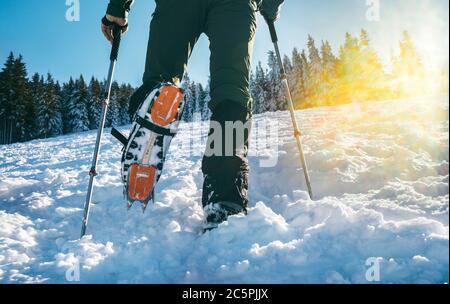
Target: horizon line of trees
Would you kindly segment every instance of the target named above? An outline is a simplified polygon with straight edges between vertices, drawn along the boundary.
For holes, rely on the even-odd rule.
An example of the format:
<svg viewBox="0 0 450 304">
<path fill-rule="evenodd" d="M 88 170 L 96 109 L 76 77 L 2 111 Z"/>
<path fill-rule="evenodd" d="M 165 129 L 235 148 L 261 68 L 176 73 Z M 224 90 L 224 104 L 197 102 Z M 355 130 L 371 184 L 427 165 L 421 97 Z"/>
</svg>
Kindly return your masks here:
<svg viewBox="0 0 450 304">
<path fill-rule="evenodd" d="M 12 51 L 7 58 L 3 68 L 0 72 L 0 144 L 8 144 L 52 137 L 97 129 L 101 118 L 102 104 L 106 95 L 106 80 L 101 81 L 93 76 L 88 84 L 82 74 L 76 79 L 71 77 L 69 81 L 61 84 L 49 73 L 45 76 L 35 72 L 29 79 L 25 63 L 22 56 L 15 57 Z M 195 120 L 208 120 L 211 114 L 208 107 L 209 99 L 209 84 L 205 89 L 202 84 L 191 81 L 186 73 L 181 85 L 185 92 L 186 105 L 182 120 L 188 122 Z M 105 127 L 130 125 L 132 117 L 128 114 L 129 100 L 135 90 L 130 84 L 121 84 L 113 82 L 111 95 Z"/>
<path fill-rule="evenodd" d="M 0 144 L 7 144 L 51 137 L 96 129 L 99 123 L 106 84 L 106 80 L 100 81 L 93 76 L 88 84 L 82 75 L 77 79 L 70 78 L 68 82 L 61 84 L 49 73 L 45 76 L 38 73 L 33 74 L 29 80 L 27 73 L 26 66 L 21 55 L 16 58 L 11 51 L 0 74 Z M 107 127 L 113 125 L 119 126 L 130 123 L 130 117 L 128 113 L 128 101 L 135 89 L 128 84 L 120 84 L 113 82 L 111 100 L 106 122 Z"/>
<path fill-rule="evenodd" d="M 308 36 L 307 48 L 302 50 L 294 48 L 290 56 L 285 55 L 283 61 L 286 71 L 295 108 L 302 109 L 314 107 L 339 105 L 354 102 L 362 102 L 404 98 L 437 92 L 448 92 L 448 70 L 443 69 L 437 73 L 427 71 L 410 35 L 407 31 L 404 32 L 396 53 L 392 53 L 390 60 L 387 64 L 383 64 L 381 58 L 371 44 L 371 40 L 367 31 L 362 29 L 357 38 L 346 32 L 344 44 L 340 46 L 337 56 L 333 51 L 331 45 L 327 40 L 323 40 L 319 47 L 312 36 Z M 283 89 L 279 79 L 280 73 L 274 51 L 268 51 L 267 69 L 259 62 L 251 76 L 250 89 L 254 102 L 253 107 L 254 113 L 263 113 L 267 111 L 287 110 L 287 105 Z"/>
<path fill-rule="evenodd" d="M 426 93 L 429 85 L 429 76 L 409 34 L 405 32 L 399 44 L 399 52 L 390 59 L 389 68 L 384 66 L 380 57 L 371 45 L 368 33 L 363 28 L 357 38 L 346 32 L 344 45 L 340 46 L 338 55 L 334 54 L 330 43 L 324 40 L 318 48 L 313 37 L 309 36 L 306 50 L 293 49 L 291 56 L 285 55 L 283 59 L 295 107 L 302 108 L 336 105 L 354 102 L 362 102 L 409 97 Z M 21 55 L 16 58 L 11 51 L 0 74 L 0 144 L 7 144 L 97 129 L 100 119 L 102 103 L 105 97 L 106 80 L 101 81 L 92 76 L 88 84 L 82 75 L 77 79 L 70 78 L 68 82 L 60 84 L 50 73 L 44 76 L 36 73 L 29 79 L 27 73 L 26 66 Z M 253 112 L 257 114 L 269 111 L 282 111 L 288 109 L 280 79 L 280 72 L 274 51 L 268 51 L 267 69 L 259 62 L 250 76 L 250 93 L 253 99 Z M 194 81 L 186 74 L 182 81 L 181 86 L 185 92 L 186 105 L 182 120 L 188 122 L 195 120 L 208 120 L 211 115 L 208 105 L 210 101 L 210 89 L 209 80 L 206 86 Z M 129 100 L 135 89 L 131 85 L 114 82 L 112 86 L 112 94 L 106 122 L 106 126 L 120 126 L 132 123 L 128 111 Z M 441 90 L 448 92 L 448 71 L 439 76 L 443 84 Z"/>
</svg>

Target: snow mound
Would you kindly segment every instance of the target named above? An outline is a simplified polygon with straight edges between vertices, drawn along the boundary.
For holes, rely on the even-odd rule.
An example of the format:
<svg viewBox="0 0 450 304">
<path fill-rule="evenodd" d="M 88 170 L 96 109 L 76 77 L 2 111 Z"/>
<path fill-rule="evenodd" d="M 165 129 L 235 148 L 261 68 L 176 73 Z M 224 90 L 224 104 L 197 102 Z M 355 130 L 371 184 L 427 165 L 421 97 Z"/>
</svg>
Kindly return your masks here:
<svg viewBox="0 0 450 304">
<path fill-rule="evenodd" d="M 251 153 L 250 205 L 248 216 L 240 215 L 232 216 L 216 230 L 202 234 L 203 211 L 200 205 L 202 180 L 200 168 L 206 125 L 201 123 L 184 124 L 169 153 L 167 164 L 156 193 L 156 201 L 143 215 L 138 206 L 127 212 L 123 201 L 119 161 L 121 148 L 110 135 L 105 135 L 87 237 L 78 239 L 88 177 L 87 173 L 95 139 L 95 131 L 1 147 L 0 152 L 0 283 L 13 283 L 270 283 L 449 283 L 449 176 L 448 97 L 431 98 L 367 104 L 356 104 L 298 112 L 304 134 L 306 156 L 310 166 L 315 198 L 311 200 L 306 191 L 287 112 L 271 113 L 255 116 L 255 125 L 277 123 L 278 145 L 264 146 L 257 143 L 255 138 Z M 274 167 L 261 167 L 261 159 L 275 159 Z M 203 134 L 201 138 L 190 135 Z M 380 276 L 371 276 L 378 271 Z"/>
</svg>

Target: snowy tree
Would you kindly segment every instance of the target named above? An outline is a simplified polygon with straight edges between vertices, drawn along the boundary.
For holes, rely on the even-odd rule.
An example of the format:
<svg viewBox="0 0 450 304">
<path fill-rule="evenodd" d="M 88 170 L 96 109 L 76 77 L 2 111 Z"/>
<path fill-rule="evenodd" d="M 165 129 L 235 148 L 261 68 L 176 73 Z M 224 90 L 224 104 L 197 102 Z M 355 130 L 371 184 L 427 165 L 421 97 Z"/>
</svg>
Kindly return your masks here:
<svg viewBox="0 0 450 304">
<path fill-rule="evenodd" d="M 327 78 L 331 78 L 335 77 L 335 70 L 337 62 L 337 57 L 333 54 L 331 44 L 327 41 L 322 41 L 321 49 L 322 69 L 322 77 Z"/>
<path fill-rule="evenodd" d="M 23 58 L 20 54 L 16 59 L 14 65 L 15 69 L 14 86 L 15 90 L 14 94 L 14 98 L 16 105 L 15 118 L 16 122 L 16 126 L 18 133 L 20 141 L 30 140 L 32 137 L 31 131 L 27 126 L 27 122 L 30 122 L 27 118 L 30 109 L 28 107 L 31 101 L 31 96 L 29 86 L 29 82 L 27 78 L 27 72 L 25 63 L 23 62 Z"/>
<path fill-rule="evenodd" d="M 62 134 L 62 117 L 59 106 L 60 102 L 59 101 L 59 94 L 58 96 L 59 84 L 55 83 L 53 78 L 50 73 L 47 73 L 45 98 L 47 102 L 47 111 L 48 111 L 50 136 L 57 136 Z"/>
<path fill-rule="evenodd" d="M 119 94 L 120 88 L 117 82 L 113 82 L 111 90 L 111 95 L 108 110 L 106 124 L 108 127 L 121 125 L 120 120 L 119 98 Z"/>
<path fill-rule="evenodd" d="M 283 63 L 286 73 L 286 74 L 290 74 L 291 73 L 293 68 L 291 60 L 289 57 L 290 56 L 285 55 L 283 58 Z"/>
<path fill-rule="evenodd" d="M 316 46 L 314 39 L 310 36 L 308 36 L 308 40 L 307 44 L 309 57 L 309 76 L 306 83 L 308 89 L 308 93 L 313 95 L 318 96 L 321 90 L 322 80 L 322 63 L 319 51 Z"/>
<path fill-rule="evenodd" d="M 306 79 L 306 74 L 305 70 L 307 69 L 307 63 L 304 59 L 301 53 L 295 47 L 292 53 L 292 70 L 289 76 L 293 100 L 301 103 L 302 100 L 304 100 L 306 94 L 305 93 L 306 85 L 305 83 Z"/>
<path fill-rule="evenodd" d="M 42 138 L 46 138 L 62 134 L 62 126 L 61 115 L 59 111 L 58 98 L 56 92 L 56 88 L 55 83 L 51 75 L 49 73 L 45 82 L 45 84 L 42 76 L 38 86 L 41 86 L 41 91 L 36 100 L 36 118 L 38 134 L 38 137 Z"/>
<path fill-rule="evenodd" d="M 202 120 L 205 121 L 209 120 L 210 119 L 212 114 L 210 109 L 209 106 L 211 100 L 210 91 L 210 79 L 209 77 L 208 82 L 203 94 L 204 94 L 203 99 L 203 105 L 201 110 L 202 114 Z"/>
<path fill-rule="evenodd" d="M 40 137 L 40 133 L 39 122 L 40 118 L 38 116 L 38 112 L 40 107 L 45 101 L 45 86 L 43 77 L 36 72 L 32 77 L 30 84 L 31 96 L 31 104 L 33 107 L 32 111 L 33 113 L 33 126 L 34 130 L 32 134 L 34 138 Z"/>
<path fill-rule="evenodd" d="M 386 86 L 384 69 L 380 58 L 375 50 L 371 45 L 369 35 L 366 30 L 362 29 L 360 33 L 360 39 L 359 43 L 360 55 L 359 60 L 360 74 L 359 99 L 364 100 L 376 99 L 376 100 L 380 99 L 384 96 L 388 97 L 389 93 L 386 93 L 390 90 Z"/>
<path fill-rule="evenodd" d="M 321 54 L 322 65 L 321 70 L 321 84 L 317 93 L 317 105 L 330 105 L 334 103 L 335 93 L 333 89 L 333 82 L 336 77 L 337 58 L 335 56 L 332 51 L 332 47 L 328 41 L 322 41 L 321 50 L 320 48 Z"/>
<path fill-rule="evenodd" d="M 265 112 L 268 110 L 266 100 L 270 99 L 269 98 L 269 90 L 266 72 L 262 66 L 261 62 L 259 62 L 256 68 L 253 83 L 251 87 L 251 92 L 254 104 L 253 105 L 253 113 L 257 114 Z"/>
<path fill-rule="evenodd" d="M 14 63 L 15 59 L 13 53 L 10 53 L 8 57 L 0 74 L 0 116 L 3 122 L 12 118 L 12 111 L 14 104 L 12 97 L 13 87 L 13 75 Z M 2 125 L 2 128 L 6 128 L 6 123 L 5 126 Z"/>
<path fill-rule="evenodd" d="M 284 95 L 282 84 L 280 80 L 280 70 L 275 53 L 272 51 L 270 51 L 268 57 L 269 74 L 268 75 L 268 84 L 269 86 L 268 97 L 266 100 L 266 110 L 271 111 L 283 110 L 287 108 L 285 100 Z"/>
<path fill-rule="evenodd" d="M 89 96 L 87 102 L 87 106 L 89 121 L 89 128 L 92 130 L 97 129 L 99 125 L 101 116 L 103 99 L 104 99 L 102 87 L 99 81 L 92 76 L 89 86 Z"/>
<path fill-rule="evenodd" d="M 362 70 L 361 69 L 361 55 L 360 46 L 357 38 L 353 37 L 350 33 L 346 33 L 345 41 L 344 45 L 340 47 L 339 58 L 339 64 L 337 70 L 337 76 L 338 82 L 336 88 L 336 95 L 339 94 L 339 102 L 342 103 L 350 102 L 360 99 L 357 95 L 358 88 L 359 88 Z"/>
<path fill-rule="evenodd" d="M 131 123 L 131 118 L 128 112 L 129 102 L 130 99 L 134 91 L 132 87 L 129 85 L 122 84 L 119 89 L 117 100 L 118 104 L 119 112 L 119 124 L 122 125 L 126 125 Z"/>
<path fill-rule="evenodd" d="M 410 35 L 406 30 L 399 44 L 399 54 L 394 58 L 392 78 L 394 83 L 396 83 L 394 90 L 395 90 L 396 97 L 410 97 L 424 94 L 428 90 L 427 85 L 424 84 L 427 80 L 426 70 L 423 64 L 422 60 Z"/>
<path fill-rule="evenodd" d="M 354 69 L 359 63 L 360 51 L 360 47 L 358 41 L 358 39 L 353 37 L 350 33 L 346 33 L 345 42 L 343 46 L 341 46 L 340 51 L 339 57 L 340 65 L 342 69 L 341 76 L 345 77 L 352 74 L 354 71 L 353 67 Z"/>
<path fill-rule="evenodd" d="M 196 83 L 195 85 L 194 83 L 194 114 L 193 118 L 199 118 L 201 121 L 201 117 L 203 106 L 204 101 L 203 100 L 204 95 L 203 92 L 203 88 L 201 84 L 200 83 Z"/>
<path fill-rule="evenodd" d="M 31 85 L 32 99 L 35 109 L 35 137 L 41 138 L 45 138 L 47 136 L 42 136 L 47 132 L 44 129 L 46 109 L 46 99 L 45 101 L 46 93 L 46 88 L 44 78 L 37 73 L 33 75 Z"/>
<path fill-rule="evenodd" d="M 314 39 L 310 36 L 308 36 L 308 41 L 307 43 L 309 55 L 309 59 L 311 71 L 314 75 L 320 74 L 321 68 L 321 59 L 319 51 L 316 46 L 315 43 Z"/>
<path fill-rule="evenodd" d="M 256 109 L 258 104 L 258 100 L 256 99 L 257 91 L 257 87 L 255 79 L 255 74 L 252 70 L 250 73 L 249 88 L 250 95 L 252 99 L 252 113 L 255 113 L 256 115 Z"/>
<path fill-rule="evenodd" d="M 0 74 L 0 116 L 3 122 L 2 129 L 3 142 L 9 143 L 28 140 L 32 138 L 32 133 L 31 124 L 27 124 L 32 121 L 33 109 L 31 105 L 31 98 L 30 86 L 27 77 L 26 67 L 22 57 L 15 58 L 11 52 L 6 61 L 5 65 Z"/>
<path fill-rule="evenodd" d="M 184 111 L 182 118 L 183 121 L 188 122 L 192 121 L 193 117 L 194 101 L 194 93 L 192 89 L 192 84 L 188 75 L 187 72 L 183 79 L 181 87 L 184 91 L 185 108 Z"/>
<path fill-rule="evenodd" d="M 61 112 L 62 124 L 63 134 L 66 134 L 71 133 L 71 126 L 70 119 L 71 121 L 70 112 L 69 110 L 70 106 L 71 100 L 75 90 L 75 82 L 71 76 L 68 82 L 63 84 L 60 95 L 59 99 L 60 103 L 59 108 Z"/>
<path fill-rule="evenodd" d="M 301 55 L 302 69 L 302 82 L 303 88 L 302 93 L 303 101 L 304 101 L 308 100 L 311 96 L 312 94 L 310 89 L 308 86 L 309 81 L 310 83 L 311 75 L 310 68 L 310 64 L 307 57 L 305 49 L 304 51 L 303 49 Z M 302 104 L 301 102 L 301 107 L 305 108 L 309 106 L 308 105 L 307 102 L 303 102 Z"/>
<path fill-rule="evenodd" d="M 403 34 L 402 39 L 399 44 L 400 50 L 399 54 L 394 62 L 394 69 L 396 74 L 405 76 L 412 75 L 422 74 L 424 70 L 422 61 L 419 54 L 409 33 L 406 30 Z"/>
<path fill-rule="evenodd" d="M 70 132 L 80 132 L 89 130 L 89 122 L 88 111 L 87 107 L 89 95 L 88 89 L 83 77 L 81 76 L 75 83 L 74 89 L 71 95 L 68 103 L 69 119 L 69 128 Z"/>
</svg>

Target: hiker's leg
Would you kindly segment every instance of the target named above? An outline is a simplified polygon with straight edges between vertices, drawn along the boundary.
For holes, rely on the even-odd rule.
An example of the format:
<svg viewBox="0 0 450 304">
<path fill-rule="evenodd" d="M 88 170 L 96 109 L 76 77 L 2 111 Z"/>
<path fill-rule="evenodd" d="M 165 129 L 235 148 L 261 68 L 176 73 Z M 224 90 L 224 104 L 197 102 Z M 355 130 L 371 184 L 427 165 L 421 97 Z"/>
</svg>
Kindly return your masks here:
<svg viewBox="0 0 450 304">
<path fill-rule="evenodd" d="M 131 98 L 129 110 L 130 114 L 134 114 L 140 104 L 149 92 L 159 83 L 169 81 L 177 84 L 181 80 L 186 69 L 187 63 L 193 48 L 203 30 L 205 11 L 203 0 L 158 0 L 152 18 L 150 29 L 150 35 L 148 43 L 145 71 L 143 78 L 143 84 L 135 93 Z"/>
<path fill-rule="evenodd" d="M 212 121 L 216 121 L 222 126 L 222 152 L 226 152 L 226 145 L 233 145 L 232 155 L 211 155 L 212 149 L 208 147 L 203 159 L 202 168 L 205 178 L 203 190 L 203 206 L 225 202 L 229 213 L 237 213 L 246 209 L 248 201 L 247 195 L 249 170 L 247 158 L 248 148 L 249 129 L 244 130 L 244 139 L 236 144 L 236 139 L 240 136 L 232 135 L 230 141 L 225 138 L 225 121 L 248 123 L 251 117 L 251 100 L 249 92 L 249 81 L 251 58 L 254 37 L 256 29 L 256 5 L 254 0 L 212 0 L 208 13 L 206 25 L 206 32 L 210 40 L 211 58 L 210 66 L 211 74 L 211 99 Z M 211 129 L 209 143 L 215 138 Z"/>
</svg>

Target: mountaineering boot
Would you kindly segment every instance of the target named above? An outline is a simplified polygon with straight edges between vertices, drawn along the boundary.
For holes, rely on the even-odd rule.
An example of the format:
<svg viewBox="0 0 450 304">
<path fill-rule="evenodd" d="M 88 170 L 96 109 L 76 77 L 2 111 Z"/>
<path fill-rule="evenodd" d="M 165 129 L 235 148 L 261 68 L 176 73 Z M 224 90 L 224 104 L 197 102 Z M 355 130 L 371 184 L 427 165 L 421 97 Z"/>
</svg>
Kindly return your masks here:
<svg viewBox="0 0 450 304">
<path fill-rule="evenodd" d="M 229 101 L 220 104 L 212 110 L 211 125 L 205 155 L 202 162 L 202 169 L 204 176 L 202 199 L 202 203 L 205 210 L 205 214 L 207 226 L 217 227 L 219 223 L 225 220 L 228 216 L 242 212 L 246 212 L 246 208 L 248 204 L 248 190 L 249 168 L 247 156 L 248 152 L 249 137 L 251 129 L 251 115 L 250 106 L 244 107 L 238 103 Z M 220 204 L 226 212 L 210 212 L 208 205 Z M 237 126 L 230 131 L 227 127 L 230 123 Z M 218 209 L 214 207 L 212 211 Z M 220 128 L 216 127 L 220 124 Z M 215 149 L 217 144 L 218 149 Z"/>
<path fill-rule="evenodd" d="M 171 83 L 161 83 L 151 92 L 146 96 L 139 107 L 128 139 L 125 143 L 125 147 L 123 151 L 121 163 L 122 180 L 124 184 L 124 193 L 127 199 L 129 209 L 134 202 L 140 202 L 143 210 L 145 211 L 149 201 L 154 199 L 154 189 L 161 175 L 165 159 L 172 140 L 176 134 L 182 113 L 184 108 L 183 91 L 179 88 Z M 117 136 L 117 130 L 113 130 L 113 135 Z"/>
<path fill-rule="evenodd" d="M 241 172 L 235 176 L 231 176 L 226 174 L 219 176 L 205 175 L 203 190 L 203 195 L 202 199 L 204 208 L 205 221 L 204 226 L 204 231 L 208 231 L 218 227 L 223 222 L 227 220 L 228 216 L 235 215 L 241 213 L 247 214 L 246 205 L 247 207 L 246 198 L 246 179 Z M 235 189 L 234 191 L 230 191 L 227 185 Z"/>
<path fill-rule="evenodd" d="M 204 232 L 209 231 L 214 229 L 218 227 L 222 223 L 226 221 L 229 216 L 238 214 L 242 212 L 246 213 L 246 210 L 244 209 L 238 204 L 230 202 L 220 202 L 218 203 L 212 203 L 204 207 L 205 220 L 204 227 Z"/>
</svg>

